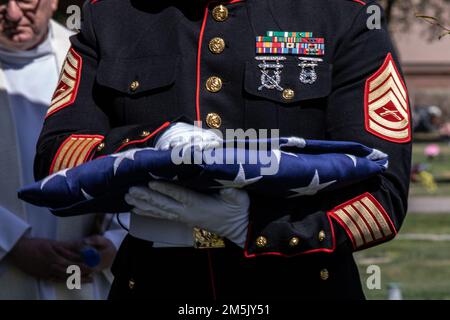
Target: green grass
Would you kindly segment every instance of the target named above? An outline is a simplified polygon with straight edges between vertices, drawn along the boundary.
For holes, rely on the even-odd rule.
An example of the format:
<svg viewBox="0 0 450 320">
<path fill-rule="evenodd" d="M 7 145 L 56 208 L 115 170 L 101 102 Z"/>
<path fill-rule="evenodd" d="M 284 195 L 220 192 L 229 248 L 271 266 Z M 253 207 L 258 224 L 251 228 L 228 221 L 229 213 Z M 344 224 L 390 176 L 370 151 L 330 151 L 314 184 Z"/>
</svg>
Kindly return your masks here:
<svg viewBox="0 0 450 320">
<path fill-rule="evenodd" d="M 401 240 L 397 239 L 385 244 L 354 254 L 358 264 L 365 293 L 368 299 L 386 299 L 388 295 L 388 283 L 399 283 L 404 299 L 427 299 L 450 300 L 450 241 L 435 242 L 427 241 Z M 428 215 L 410 214 L 405 222 L 400 234 L 410 233 L 433 234 L 450 234 L 450 215 Z M 365 285 L 368 277 L 366 270 L 368 266 L 373 264 L 378 265 L 381 269 L 382 290 L 368 290 Z"/>
<path fill-rule="evenodd" d="M 430 167 L 429 171 L 436 177 L 434 178 L 449 179 L 450 181 L 450 145 L 445 143 L 438 143 L 441 149 L 441 155 L 435 159 L 431 161 L 424 155 L 424 151 L 426 147 L 429 143 L 415 143 L 413 147 L 413 164 L 420 163 L 427 163 Z M 450 196 L 450 183 L 438 183 L 438 188 L 436 192 L 432 193 L 428 192 L 420 183 L 412 183 L 410 191 L 412 196 Z"/>
</svg>

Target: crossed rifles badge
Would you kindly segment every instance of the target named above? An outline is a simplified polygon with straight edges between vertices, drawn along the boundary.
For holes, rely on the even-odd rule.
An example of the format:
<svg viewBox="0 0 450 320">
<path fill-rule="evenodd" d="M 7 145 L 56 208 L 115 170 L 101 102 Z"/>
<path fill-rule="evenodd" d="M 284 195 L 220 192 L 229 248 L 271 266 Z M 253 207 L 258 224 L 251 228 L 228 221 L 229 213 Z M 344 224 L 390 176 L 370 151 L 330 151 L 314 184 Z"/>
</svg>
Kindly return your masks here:
<svg viewBox="0 0 450 320">
<path fill-rule="evenodd" d="M 315 58 L 312 56 L 323 56 L 325 52 L 324 38 L 314 38 L 312 32 L 286 32 L 268 31 L 266 36 L 260 36 L 256 37 L 256 53 L 259 55 L 255 59 L 262 62 L 258 64 L 261 74 L 261 84 L 258 88 L 259 92 L 264 89 L 283 91 L 284 89 L 281 85 L 281 79 L 284 66 L 282 62 L 287 60 L 286 55 L 298 55 L 300 71 L 299 81 L 304 84 L 313 84 L 319 79 L 315 68 L 324 60 L 320 58 Z"/>
</svg>

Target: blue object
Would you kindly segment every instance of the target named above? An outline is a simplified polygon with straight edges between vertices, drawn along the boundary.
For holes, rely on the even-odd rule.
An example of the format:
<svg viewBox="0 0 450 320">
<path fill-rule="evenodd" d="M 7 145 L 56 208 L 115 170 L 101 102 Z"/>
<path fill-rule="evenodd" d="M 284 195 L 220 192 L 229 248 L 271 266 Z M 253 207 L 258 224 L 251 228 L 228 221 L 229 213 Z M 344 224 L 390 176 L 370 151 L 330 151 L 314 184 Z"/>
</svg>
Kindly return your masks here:
<svg viewBox="0 0 450 320">
<path fill-rule="evenodd" d="M 200 162 L 192 164 L 173 162 L 172 150 L 160 151 L 153 148 L 135 149 L 93 160 L 77 167 L 59 172 L 40 181 L 25 187 L 19 191 L 19 198 L 35 205 L 47 207 L 57 216 L 72 216 L 92 213 L 129 212 L 131 208 L 123 198 L 131 186 L 144 185 L 153 180 L 161 180 L 170 181 L 202 192 L 213 193 L 224 187 L 239 187 L 255 194 L 272 196 L 287 200 L 303 196 L 310 196 L 339 189 L 354 183 L 360 182 L 385 171 L 388 166 L 388 155 L 358 143 L 350 142 L 307 140 L 299 138 L 281 138 L 274 139 L 243 141 L 236 144 L 225 141 L 222 148 L 212 151 L 215 162 L 205 160 L 211 159 L 211 150 L 204 151 Z M 273 166 L 276 161 L 277 170 L 268 174 L 263 170 Z M 262 156 L 264 155 L 274 161 L 268 164 Z M 192 148 L 186 155 L 191 156 L 196 152 Z M 242 162 L 242 155 L 246 156 Z"/>
<path fill-rule="evenodd" d="M 82 259 L 83 257 L 83 262 L 88 266 L 92 268 L 98 266 L 101 260 L 101 258 L 99 252 L 94 248 L 90 246 L 85 246 L 81 251 Z"/>
</svg>

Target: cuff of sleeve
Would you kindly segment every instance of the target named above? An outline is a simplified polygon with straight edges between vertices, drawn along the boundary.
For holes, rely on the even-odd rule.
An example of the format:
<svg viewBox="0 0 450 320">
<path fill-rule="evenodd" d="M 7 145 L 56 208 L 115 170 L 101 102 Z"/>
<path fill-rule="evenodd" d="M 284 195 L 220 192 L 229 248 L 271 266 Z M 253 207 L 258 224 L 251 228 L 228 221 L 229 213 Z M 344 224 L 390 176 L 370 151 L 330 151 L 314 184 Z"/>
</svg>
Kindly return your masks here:
<svg viewBox="0 0 450 320">
<path fill-rule="evenodd" d="M 152 147 L 154 146 L 154 142 L 158 135 L 166 130 L 171 124 L 171 122 L 165 122 L 160 127 L 155 130 L 150 129 L 144 126 L 138 126 L 131 129 L 114 131 L 108 134 L 102 143 L 98 146 L 96 151 L 92 156 L 93 159 L 125 151 L 130 149 Z"/>
<path fill-rule="evenodd" d="M 293 222 L 288 219 L 284 219 L 270 223 L 262 231 L 252 230 L 252 226 L 249 227 L 248 239 L 245 250 L 245 257 L 251 258 L 263 255 L 274 255 L 288 257 L 322 252 L 323 253 L 331 253 L 335 251 L 336 247 L 336 238 L 335 229 L 331 219 L 330 215 L 324 212 L 319 212 L 310 215 L 299 221 Z"/>
<path fill-rule="evenodd" d="M 100 143 L 92 154 L 89 160 L 125 151 L 130 149 L 141 148 L 154 147 L 156 143 L 155 143 L 163 133 L 173 125 L 179 122 L 194 123 L 187 118 L 183 116 L 177 118 L 174 120 L 166 122 L 156 129 L 151 128 L 147 125 L 142 125 L 130 127 L 118 128 L 114 129 L 107 134 L 104 140 Z"/>
<path fill-rule="evenodd" d="M 17 242 L 27 231 L 31 229 L 31 226 L 11 212 L 0 206 L 0 261 L 10 252 Z"/>
</svg>

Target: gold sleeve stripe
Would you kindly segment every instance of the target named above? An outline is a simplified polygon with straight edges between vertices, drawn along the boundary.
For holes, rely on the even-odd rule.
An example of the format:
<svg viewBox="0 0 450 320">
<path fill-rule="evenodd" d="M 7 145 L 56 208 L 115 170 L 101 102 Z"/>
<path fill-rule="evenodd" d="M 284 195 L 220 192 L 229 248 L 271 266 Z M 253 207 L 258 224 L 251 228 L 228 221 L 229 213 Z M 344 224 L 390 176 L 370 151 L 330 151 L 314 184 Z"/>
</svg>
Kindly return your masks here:
<svg viewBox="0 0 450 320">
<path fill-rule="evenodd" d="M 69 163 L 68 161 L 67 167 L 72 168 L 78 165 L 78 159 L 80 156 L 80 155 L 84 150 L 87 146 L 91 145 L 92 142 L 88 139 L 84 139 L 86 140 L 80 140 L 80 142 L 77 146 L 76 150 L 78 151 L 76 152 L 74 152 L 71 157 Z"/>
<path fill-rule="evenodd" d="M 349 230 L 352 236 L 352 240 L 354 241 L 356 247 L 359 247 L 365 244 L 361 234 L 355 224 L 347 214 L 341 209 L 340 209 L 335 212 L 335 213 L 342 221 L 344 224 L 347 230 Z"/>
<path fill-rule="evenodd" d="M 371 234 L 371 232 L 367 225 L 363 219 L 361 213 L 356 211 L 351 205 L 347 205 L 344 209 L 351 217 L 353 221 L 357 224 L 359 228 L 362 232 L 362 235 L 365 243 L 368 243 L 374 240 Z"/>
<path fill-rule="evenodd" d="M 55 165 L 54 166 L 50 173 L 54 173 L 60 171 L 62 163 L 66 156 L 68 151 L 76 141 L 70 138 L 64 142 L 61 147 L 56 157 Z"/>
<path fill-rule="evenodd" d="M 355 250 L 363 247 L 367 247 L 375 243 L 386 241 L 396 232 L 391 220 L 387 213 L 378 201 L 370 193 L 366 193 L 337 207 L 331 211 L 331 215 L 345 230 L 354 245 Z"/>
<path fill-rule="evenodd" d="M 53 162 L 52 168 L 50 170 L 51 174 L 62 170 L 75 167 L 87 161 L 87 159 L 91 151 L 103 140 L 103 136 L 81 135 L 72 135 L 67 139 L 63 142 L 59 149 Z"/>
<path fill-rule="evenodd" d="M 78 149 L 83 142 L 83 140 L 79 139 L 74 139 L 74 143 L 71 146 L 67 151 L 67 153 L 62 162 L 62 164 L 59 170 L 63 170 L 68 168 L 72 168 L 69 165 L 70 161 L 74 156 L 75 151 L 78 150 Z"/>
<path fill-rule="evenodd" d="M 78 166 L 81 164 L 83 164 L 87 159 L 88 153 L 97 145 L 102 141 L 100 140 L 97 141 L 87 141 L 87 142 L 82 149 L 81 147 L 80 150 L 79 154 L 77 158 L 75 158 L 75 163 L 74 161 L 73 167 Z"/>
<path fill-rule="evenodd" d="M 369 225 L 374 235 L 376 241 L 384 237 L 378 225 L 371 214 L 369 212 L 361 203 L 360 201 L 353 202 L 353 206 L 362 214 L 366 221 Z"/>
<path fill-rule="evenodd" d="M 363 204 L 368 208 L 375 218 L 381 227 L 381 229 L 385 237 L 392 235 L 392 232 L 386 219 L 384 216 L 377 207 L 370 199 L 366 197 L 366 198 L 362 199 Z"/>
</svg>

